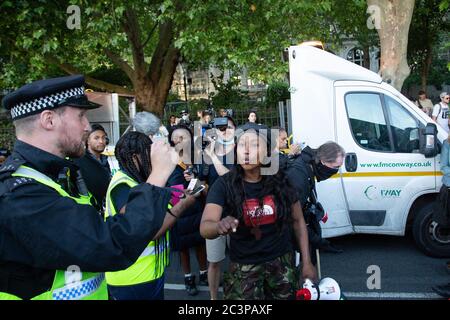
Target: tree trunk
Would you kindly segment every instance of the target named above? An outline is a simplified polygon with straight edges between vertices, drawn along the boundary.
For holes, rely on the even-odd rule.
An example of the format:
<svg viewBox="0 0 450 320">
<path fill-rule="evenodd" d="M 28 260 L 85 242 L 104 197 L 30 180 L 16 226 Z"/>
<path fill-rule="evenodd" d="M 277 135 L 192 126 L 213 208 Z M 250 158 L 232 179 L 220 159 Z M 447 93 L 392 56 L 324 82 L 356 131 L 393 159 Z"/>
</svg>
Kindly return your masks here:
<svg viewBox="0 0 450 320">
<path fill-rule="evenodd" d="M 135 71 L 137 75 L 133 84 L 137 105 L 147 111 L 155 113 L 161 116 L 163 115 L 165 103 L 171 87 L 173 79 L 179 59 L 180 53 L 178 49 L 173 46 L 174 35 L 172 22 L 167 22 L 160 25 L 158 45 L 153 53 L 151 63 L 147 70 L 140 69 Z"/>
<path fill-rule="evenodd" d="M 363 67 L 370 70 L 370 47 L 368 46 L 364 46 L 363 49 L 363 54 L 364 52 L 363 59 Z"/>
<path fill-rule="evenodd" d="M 403 85 L 404 81 L 410 74 L 410 69 L 407 63 L 407 54 L 408 34 L 414 8 L 415 0 L 367 0 L 368 6 L 375 6 L 379 8 L 380 16 L 374 16 L 375 19 L 380 19 L 380 27 L 377 31 L 380 39 L 381 60 L 380 71 L 383 80 L 387 82 L 400 91 Z"/>
<path fill-rule="evenodd" d="M 428 44 L 428 48 L 426 50 L 426 56 L 422 65 L 421 76 L 421 89 L 425 91 L 426 92 L 427 83 L 429 72 L 431 67 L 432 59 L 432 46 Z"/>
</svg>

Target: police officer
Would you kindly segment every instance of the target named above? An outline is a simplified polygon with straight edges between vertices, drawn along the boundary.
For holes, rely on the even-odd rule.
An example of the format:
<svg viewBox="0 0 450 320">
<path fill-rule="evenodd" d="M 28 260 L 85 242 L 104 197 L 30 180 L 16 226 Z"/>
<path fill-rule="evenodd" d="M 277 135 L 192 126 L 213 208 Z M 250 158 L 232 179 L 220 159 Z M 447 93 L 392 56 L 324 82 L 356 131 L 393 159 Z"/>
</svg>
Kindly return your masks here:
<svg viewBox="0 0 450 320">
<path fill-rule="evenodd" d="M 178 160 L 176 152 L 166 144 L 160 142 L 153 144 L 151 153 L 152 172 L 145 183 L 140 184 L 131 190 L 126 206 L 126 214 L 117 216 L 104 222 L 90 203 L 88 193 L 76 165 L 66 158 L 80 157 L 84 154 L 85 142 L 90 129 L 86 114 L 87 110 L 100 106 L 89 101 L 84 93 L 84 78 L 81 74 L 66 77 L 37 81 L 22 87 L 4 98 L 3 106 L 10 111 L 16 129 L 17 141 L 10 157 L 0 169 L 0 299 L 106 299 L 107 295 L 103 272 L 121 270 L 130 266 L 140 255 L 161 227 L 170 197 L 170 191 L 163 189 Z"/>
</svg>

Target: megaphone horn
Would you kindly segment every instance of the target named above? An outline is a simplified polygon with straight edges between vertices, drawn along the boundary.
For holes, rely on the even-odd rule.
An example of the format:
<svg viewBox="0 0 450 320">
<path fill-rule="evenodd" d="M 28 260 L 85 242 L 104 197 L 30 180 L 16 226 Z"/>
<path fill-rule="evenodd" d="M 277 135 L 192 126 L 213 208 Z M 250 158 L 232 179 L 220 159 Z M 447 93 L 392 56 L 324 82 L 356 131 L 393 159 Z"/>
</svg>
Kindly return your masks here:
<svg viewBox="0 0 450 320">
<path fill-rule="evenodd" d="M 341 291 L 339 285 L 334 279 L 330 278 L 324 278 L 320 281 L 319 286 L 319 299 L 322 300 L 339 300 L 341 296 Z"/>
</svg>

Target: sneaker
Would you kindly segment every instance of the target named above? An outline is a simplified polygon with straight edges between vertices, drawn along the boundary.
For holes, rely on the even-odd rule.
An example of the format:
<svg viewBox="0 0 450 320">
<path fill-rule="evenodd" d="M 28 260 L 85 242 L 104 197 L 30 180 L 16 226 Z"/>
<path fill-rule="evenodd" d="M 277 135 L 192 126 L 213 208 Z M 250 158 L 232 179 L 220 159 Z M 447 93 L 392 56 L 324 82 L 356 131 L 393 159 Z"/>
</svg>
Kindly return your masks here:
<svg viewBox="0 0 450 320">
<path fill-rule="evenodd" d="M 188 277 L 185 277 L 185 285 L 188 295 L 193 296 L 197 295 L 198 293 L 198 289 L 196 288 L 195 279 L 195 275 L 192 275 Z"/>
<path fill-rule="evenodd" d="M 450 298 L 450 283 L 446 284 L 448 285 L 441 285 L 432 287 L 433 291 L 440 295 L 441 296 L 448 299 Z"/>
<path fill-rule="evenodd" d="M 208 273 L 206 272 L 207 273 L 200 274 L 199 277 L 199 285 L 206 286 L 208 286 Z"/>
</svg>

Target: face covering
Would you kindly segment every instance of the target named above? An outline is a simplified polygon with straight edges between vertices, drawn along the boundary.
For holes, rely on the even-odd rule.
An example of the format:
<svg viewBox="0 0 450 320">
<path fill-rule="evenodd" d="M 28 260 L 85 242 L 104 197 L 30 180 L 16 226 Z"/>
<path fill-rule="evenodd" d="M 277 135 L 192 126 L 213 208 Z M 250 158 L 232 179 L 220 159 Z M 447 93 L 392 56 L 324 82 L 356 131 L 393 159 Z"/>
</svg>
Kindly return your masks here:
<svg viewBox="0 0 450 320">
<path fill-rule="evenodd" d="M 226 140 L 224 140 L 220 137 L 217 138 L 217 143 L 224 145 L 224 146 L 231 145 L 234 143 L 234 139 Z"/>
<path fill-rule="evenodd" d="M 189 116 L 187 115 L 183 115 L 182 118 L 183 120 L 187 121 L 189 118 Z"/>
<path fill-rule="evenodd" d="M 335 174 L 338 173 L 339 169 L 336 169 L 330 168 L 326 166 L 319 161 L 320 162 L 316 164 L 316 163 L 313 164 L 314 172 L 318 182 L 325 180 L 329 178 Z"/>
</svg>

